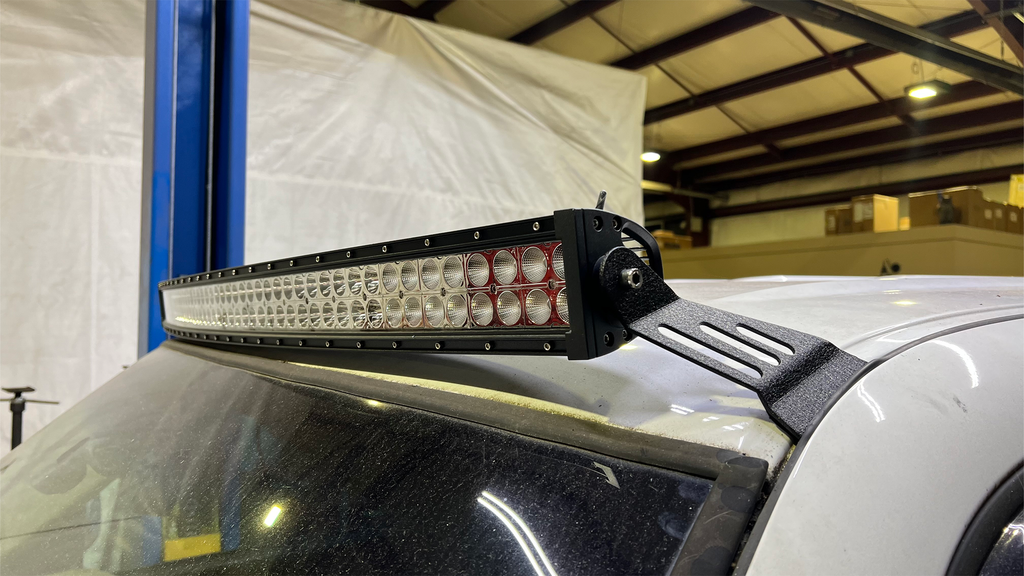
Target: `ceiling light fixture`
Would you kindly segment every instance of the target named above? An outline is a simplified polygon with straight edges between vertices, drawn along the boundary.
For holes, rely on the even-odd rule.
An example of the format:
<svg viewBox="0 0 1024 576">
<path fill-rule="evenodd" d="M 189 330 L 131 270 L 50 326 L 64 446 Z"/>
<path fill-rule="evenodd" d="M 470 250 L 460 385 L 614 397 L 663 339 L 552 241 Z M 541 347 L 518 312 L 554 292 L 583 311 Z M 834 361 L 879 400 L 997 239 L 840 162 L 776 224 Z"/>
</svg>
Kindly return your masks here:
<svg viewBox="0 0 1024 576">
<path fill-rule="evenodd" d="M 641 161 L 648 163 L 652 163 L 660 160 L 661 156 L 658 152 L 651 151 L 647 151 L 641 154 Z"/>
<path fill-rule="evenodd" d="M 937 80 L 933 80 L 910 85 L 905 88 L 905 92 L 909 97 L 917 99 L 924 99 L 933 97 L 940 94 L 945 94 L 949 92 L 951 87 L 948 83 Z"/>
</svg>

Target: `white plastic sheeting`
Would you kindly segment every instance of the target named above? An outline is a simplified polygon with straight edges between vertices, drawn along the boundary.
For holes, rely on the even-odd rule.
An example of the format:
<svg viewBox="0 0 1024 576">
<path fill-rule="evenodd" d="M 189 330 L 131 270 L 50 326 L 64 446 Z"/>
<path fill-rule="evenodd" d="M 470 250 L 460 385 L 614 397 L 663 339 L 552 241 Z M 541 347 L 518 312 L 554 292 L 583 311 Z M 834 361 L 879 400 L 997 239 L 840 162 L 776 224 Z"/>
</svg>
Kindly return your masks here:
<svg viewBox="0 0 1024 576">
<path fill-rule="evenodd" d="M 559 208 L 592 206 L 602 188 L 609 192 L 607 207 L 642 223 L 641 162 L 645 78 L 637 74 L 593 64 L 345 2 L 278 0 L 270 4 L 253 3 L 251 19 L 246 260 L 251 262 L 548 214 Z"/>
<path fill-rule="evenodd" d="M 24 416 L 25 438 L 136 359 L 139 267 L 144 55 L 144 3 L 134 0 L 113 0 L 68 2 L 55 0 L 4 0 L 0 7 L 0 275 L 0 383 L 4 387 L 32 386 L 38 391 L 29 397 L 61 401 L 59 406 L 30 404 Z M 9 451 L 11 420 L 7 405 L 0 405 L 0 455 Z"/>
</svg>

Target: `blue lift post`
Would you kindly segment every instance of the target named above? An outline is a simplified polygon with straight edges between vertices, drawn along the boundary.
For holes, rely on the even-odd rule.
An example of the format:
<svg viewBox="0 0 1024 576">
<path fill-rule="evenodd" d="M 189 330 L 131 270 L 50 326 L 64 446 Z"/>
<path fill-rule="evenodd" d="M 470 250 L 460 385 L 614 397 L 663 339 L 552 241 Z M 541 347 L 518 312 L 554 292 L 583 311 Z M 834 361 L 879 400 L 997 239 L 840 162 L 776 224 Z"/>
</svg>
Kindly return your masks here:
<svg viewBox="0 0 1024 576">
<path fill-rule="evenodd" d="M 249 0 L 150 0 L 147 5 L 145 117 L 144 138 L 139 347 L 140 357 L 167 339 L 162 327 L 158 282 L 174 277 L 243 264 L 244 255 L 245 164 L 249 19 Z"/>
</svg>

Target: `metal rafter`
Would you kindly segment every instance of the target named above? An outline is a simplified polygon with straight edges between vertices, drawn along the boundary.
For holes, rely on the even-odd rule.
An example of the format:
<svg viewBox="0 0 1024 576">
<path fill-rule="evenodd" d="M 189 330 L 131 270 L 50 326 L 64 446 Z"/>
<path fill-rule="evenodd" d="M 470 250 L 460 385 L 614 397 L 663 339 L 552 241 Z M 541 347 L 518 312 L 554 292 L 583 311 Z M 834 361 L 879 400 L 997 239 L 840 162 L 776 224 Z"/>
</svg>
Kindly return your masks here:
<svg viewBox="0 0 1024 576">
<path fill-rule="evenodd" d="M 1001 10 L 1000 5 L 1009 4 L 1021 11 L 1021 2 L 1001 2 L 997 0 L 967 0 L 971 5 L 997 33 L 1015 56 L 1019 62 L 1024 62 L 1024 47 L 1022 47 L 1022 38 L 1024 38 L 1024 24 L 1012 14 L 1000 14 Z"/>
<path fill-rule="evenodd" d="M 648 124 L 669 119 L 676 116 L 714 106 L 833 72 L 839 69 L 861 64 L 893 54 L 893 51 L 864 43 L 831 54 L 832 58 L 821 57 L 790 66 L 673 102 L 648 110 L 643 123 Z M 985 24 L 974 10 L 970 10 L 926 24 L 924 29 L 949 38 L 984 28 Z"/>
<path fill-rule="evenodd" d="M 673 57 L 709 43 L 779 17 L 776 13 L 757 7 L 751 7 L 739 12 L 725 17 L 701 27 L 683 33 L 677 36 L 623 58 L 610 64 L 612 66 L 632 70 L 637 70 Z"/>
<path fill-rule="evenodd" d="M 712 182 L 700 186 L 699 189 L 709 193 L 718 193 L 728 190 L 745 188 L 789 180 L 797 178 L 832 174 L 857 169 L 916 160 L 978 149 L 1017 144 L 1024 140 L 1024 130 L 1015 128 L 973 136 L 937 142 L 929 144 L 836 160 L 813 165 L 794 168 L 739 178 Z"/>
<path fill-rule="evenodd" d="M 674 166 L 679 163 L 699 158 L 797 137 L 823 131 L 871 121 L 899 114 L 904 114 L 996 94 L 999 90 L 974 81 L 968 81 L 952 86 L 951 92 L 926 100 L 920 100 L 907 97 L 901 97 L 887 100 L 883 103 L 862 106 L 763 130 L 746 135 L 742 135 L 678 150 L 663 155 L 663 162 Z"/>
<path fill-rule="evenodd" d="M 1024 171 L 1024 165 L 1017 164 L 1007 166 L 917 179 L 892 183 L 820 193 L 777 200 L 717 208 L 710 211 L 706 218 L 715 218 L 831 204 L 846 202 L 856 196 L 876 194 L 887 195 L 896 195 L 937 190 L 960 186 L 981 184 L 1006 180 L 1013 174 L 1018 174 Z"/>
<path fill-rule="evenodd" d="M 579 1 L 563 9 L 557 13 L 526 29 L 512 36 L 508 41 L 521 44 L 532 45 L 562 29 L 571 25 L 615 3 L 618 0 L 579 0 Z"/>
<path fill-rule="evenodd" d="M 983 108 L 919 121 L 914 130 L 902 125 L 796 146 L 782 150 L 783 162 L 805 159 L 905 140 L 920 136 L 932 135 L 1024 118 L 1024 109 L 1018 101 Z M 779 159 L 772 154 L 766 153 L 697 167 L 682 173 L 683 182 L 693 181 L 730 173 L 757 168 L 779 163 Z"/>
<path fill-rule="evenodd" d="M 401 15 L 433 21 L 438 13 L 456 0 L 425 0 L 422 4 L 417 7 L 413 7 L 402 0 L 361 0 L 360 3 L 375 8 L 396 13 Z"/>
<path fill-rule="evenodd" d="M 745 0 L 750 3 L 784 15 L 802 20 L 862 39 L 877 46 L 890 50 L 907 54 L 968 76 L 978 81 L 1024 96 L 1024 75 L 1017 68 L 985 54 L 955 43 L 929 30 L 914 27 L 840 0 Z"/>
</svg>

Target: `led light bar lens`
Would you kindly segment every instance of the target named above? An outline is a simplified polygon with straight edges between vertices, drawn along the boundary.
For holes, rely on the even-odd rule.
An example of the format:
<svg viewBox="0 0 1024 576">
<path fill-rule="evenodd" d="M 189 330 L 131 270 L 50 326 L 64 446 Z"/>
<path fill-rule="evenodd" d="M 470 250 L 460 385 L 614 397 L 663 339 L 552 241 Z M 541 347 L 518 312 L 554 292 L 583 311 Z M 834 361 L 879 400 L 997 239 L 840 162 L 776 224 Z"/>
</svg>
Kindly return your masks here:
<svg viewBox="0 0 1024 576">
<path fill-rule="evenodd" d="M 560 244 L 553 249 L 551 257 L 553 270 L 559 279 L 564 280 L 565 278 L 563 248 L 561 244 Z"/>
<path fill-rule="evenodd" d="M 494 315 L 494 309 L 490 298 L 487 293 L 481 292 L 477 292 L 471 299 L 471 312 L 473 320 L 478 326 L 487 326 L 492 323 Z"/>
<path fill-rule="evenodd" d="M 446 306 L 449 322 L 454 326 L 459 327 L 464 326 L 468 318 L 468 314 L 466 297 L 461 294 L 455 294 L 448 297 Z"/>
<path fill-rule="evenodd" d="M 522 313 L 521 306 L 518 295 L 512 291 L 505 291 L 500 293 L 497 299 L 497 310 L 499 318 L 505 326 L 516 324 L 521 318 Z"/>
<path fill-rule="evenodd" d="M 547 323 L 551 315 L 551 303 L 547 293 L 539 289 L 532 289 L 527 295 L 525 301 L 525 306 L 527 317 L 533 324 L 540 325 Z"/>
<path fill-rule="evenodd" d="M 435 290 L 439 288 L 441 279 L 441 272 L 437 260 L 433 259 L 423 260 L 421 268 L 421 281 L 425 290 Z"/>
<path fill-rule="evenodd" d="M 502 250 L 494 256 L 493 263 L 494 276 L 497 282 L 504 285 L 512 284 L 515 280 L 518 269 L 515 257 L 508 250 Z"/>
<path fill-rule="evenodd" d="M 486 258 L 481 254 L 477 253 L 471 255 L 467 261 L 467 267 L 470 284 L 474 287 L 482 287 L 487 286 L 490 276 L 490 267 Z"/>
<path fill-rule="evenodd" d="M 365 331 L 513 329 L 563 326 L 568 324 L 568 311 L 559 242 L 550 242 L 397 261 L 288 272 L 268 272 L 265 276 L 242 280 L 218 280 L 198 285 L 161 287 L 167 327 L 173 327 L 261 334 L 318 333 L 328 335 Z"/>
<path fill-rule="evenodd" d="M 542 282 L 547 274 L 548 267 L 546 256 L 542 250 L 535 246 L 531 246 L 524 251 L 521 258 L 523 274 L 527 281 L 534 283 Z"/>
<path fill-rule="evenodd" d="M 465 282 L 465 273 L 463 269 L 463 264 L 462 259 L 458 256 L 449 256 L 444 260 L 443 269 L 443 277 L 448 288 L 459 288 L 463 286 Z"/>
<path fill-rule="evenodd" d="M 569 322 L 569 314 L 566 289 L 562 288 L 558 293 L 556 297 L 556 308 L 558 316 L 562 321 L 568 324 Z"/>
</svg>

